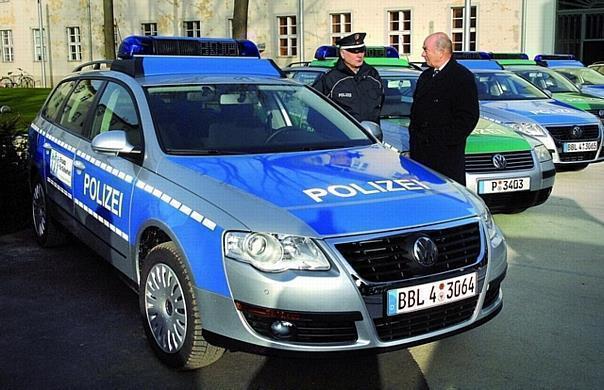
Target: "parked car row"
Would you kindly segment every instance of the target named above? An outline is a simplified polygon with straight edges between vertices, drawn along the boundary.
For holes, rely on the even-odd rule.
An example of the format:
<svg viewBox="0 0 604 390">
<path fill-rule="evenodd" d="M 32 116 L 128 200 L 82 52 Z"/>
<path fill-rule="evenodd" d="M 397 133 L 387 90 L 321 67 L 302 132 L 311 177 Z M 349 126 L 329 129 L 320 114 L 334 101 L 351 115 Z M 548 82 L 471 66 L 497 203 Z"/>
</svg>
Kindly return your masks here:
<svg viewBox="0 0 604 390">
<path fill-rule="evenodd" d="M 603 160 L 602 141 L 604 114 L 604 99 L 585 94 L 565 77 L 526 58 L 519 59 L 517 55 L 472 52 L 468 53 L 455 53 L 456 58 L 474 73 L 480 101 L 481 119 L 467 141 L 466 154 L 466 181 L 468 187 L 480 195 L 493 212 L 516 212 L 543 203 L 548 197 L 554 184 L 555 168 L 582 169 L 592 162 Z M 381 124 L 385 142 L 404 152 L 409 148 L 408 132 L 409 113 L 416 82 L 419 76 L 418 66 L 400 58 L 393 47 L 373 47 L 368 49 L 365 61 L 378 69 L 384 81 L 385 99 L 381 117 Z M 314 61 L 287 67 L 285 71 L 291 78 L 310 85 L 322 74 L 334 66 L 337 59 L 337 47 L 323 46 L 317 49 Z"/>
</svg>

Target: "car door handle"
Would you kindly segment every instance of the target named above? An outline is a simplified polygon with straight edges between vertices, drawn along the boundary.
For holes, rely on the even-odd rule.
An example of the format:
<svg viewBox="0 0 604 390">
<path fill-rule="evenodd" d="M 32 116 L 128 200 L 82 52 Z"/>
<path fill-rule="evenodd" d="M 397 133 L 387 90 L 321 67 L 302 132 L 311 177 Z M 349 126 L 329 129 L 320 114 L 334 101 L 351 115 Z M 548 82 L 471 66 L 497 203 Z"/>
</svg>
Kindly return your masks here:
<svg viewBox="0 0 604 390">
<path fill-rule="evenodd" d="M 74 161 L 73 165 L 76 170 L 80 171 L 84 170 L 86 166 L 85 165 L 83 162 L 78 160 L 79 161 Z"/>
<path fill-rule="evenodd" d="M 51 143 L 46 142 L 43 144 L 43 148 L 46 150 L 51 150 L 52 148 L 53 147 L 49 144 Z"/>
</svg>

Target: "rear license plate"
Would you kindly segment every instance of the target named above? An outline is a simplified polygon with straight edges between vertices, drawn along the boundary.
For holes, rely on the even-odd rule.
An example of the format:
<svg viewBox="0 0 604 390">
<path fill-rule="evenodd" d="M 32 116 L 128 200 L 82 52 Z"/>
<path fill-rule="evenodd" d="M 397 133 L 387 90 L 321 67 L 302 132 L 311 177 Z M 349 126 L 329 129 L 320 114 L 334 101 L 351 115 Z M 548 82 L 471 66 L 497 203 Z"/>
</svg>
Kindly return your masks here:
<svg viewBox="0 0 604 390">
<path fill-rule="evenodd" d="M 597 142 L 598 141 L 590 141 L 586 142 L 578 142 L 564 143 L 563 146 L 563 152 L 567 153 L 572 152 L 573 152 L 596 151 L 598 147 Z"/>
<path fill-rule="evenodd" d="M 457 277 L 439 281 L 413 286 L 390 290 L 387 293 L 387 314 L 389 316 L 421 310 L 450 303 L 468 298 L 477 295 L 476 273 L 472 273 Z"/>
<path fill-rule="evenodd" d="M 509 192 L 528 190 L 530 189 L 530 177 L 520 177 L 522 178 L 499 179 L 478 181 L 478 194 L 483 194 Z"/>
</svg>

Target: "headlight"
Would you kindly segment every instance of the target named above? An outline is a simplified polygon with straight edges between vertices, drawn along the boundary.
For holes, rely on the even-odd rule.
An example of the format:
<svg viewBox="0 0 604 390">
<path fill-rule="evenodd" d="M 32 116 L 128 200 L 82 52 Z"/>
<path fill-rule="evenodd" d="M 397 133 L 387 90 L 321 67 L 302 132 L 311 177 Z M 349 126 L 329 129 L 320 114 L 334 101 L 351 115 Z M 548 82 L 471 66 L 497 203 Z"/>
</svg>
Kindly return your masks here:
<svg viewBox="0 0 604 390">
<path fill-rule="evenodd" d="M 247 263 L 262 271 L 269 272 L 280 272 L 291 269 L 298 270 L 329 270 L 330 265 L 324 254 L 312 240 L 307 237 L 263 233 L 227 232 L 224 239 L 225 256 Z"/>
<path fill-rule="evenodd" d="M 546 129 L 535 123 L 520 122 L 522 123 L 505 123 L 509 126 L 515 130 L 524 134 L 531 136 L 543 136 L 547 135 Z"/>
<path fill-rule="evenodd" d="M 544 162 L 548 161 L 552 159 L 552 157 L 548 149 L 543 145 L 539 145 L 534 148 L 534 150 L 539 162 Z"/>
<path fill-rule="evenodd" d="M 493 218 L 488 208 L 482 199 L 477 195 L 471 191 L 466 191 L 466 196 L 471 202 L 479 213 L 479 216 L 483 222 L 487 232 L 487 235 L 491 243 L 491 247 L 496 247 L 500 245 L 504 239 L 504 238 L 502 233 L 495 223 Z"/>
</svg>

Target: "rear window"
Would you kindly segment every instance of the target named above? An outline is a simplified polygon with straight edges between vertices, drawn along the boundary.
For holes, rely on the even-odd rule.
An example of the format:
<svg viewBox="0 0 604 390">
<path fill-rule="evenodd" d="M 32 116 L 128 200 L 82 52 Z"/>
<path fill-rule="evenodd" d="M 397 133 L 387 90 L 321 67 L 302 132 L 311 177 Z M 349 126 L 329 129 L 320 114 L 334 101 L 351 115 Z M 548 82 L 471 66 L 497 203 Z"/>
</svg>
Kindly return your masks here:
<svg viewBox="0 0 604 390">
<path fill-rule="evenodd" d="M 75 84 L 75 81 L 71 81 L 63 82 L 62 84 L 58 85 L 47 102 L 43 108 L 41 113 L 43 117 L 53 121 L 56 120 L 58 112 Z"/>
<path fill-rule="evenodd" d="M 66 104 L 64 105 L 59 123 L 67 129 L 76 134 L 84 135 L 84 126 L 88 112 L 92 106 L 95 97 L 103 82 L 99 80 L 91 80 L 86 79 L 78 81 L 79 82 L 69 97 Z"/>
</svg>

